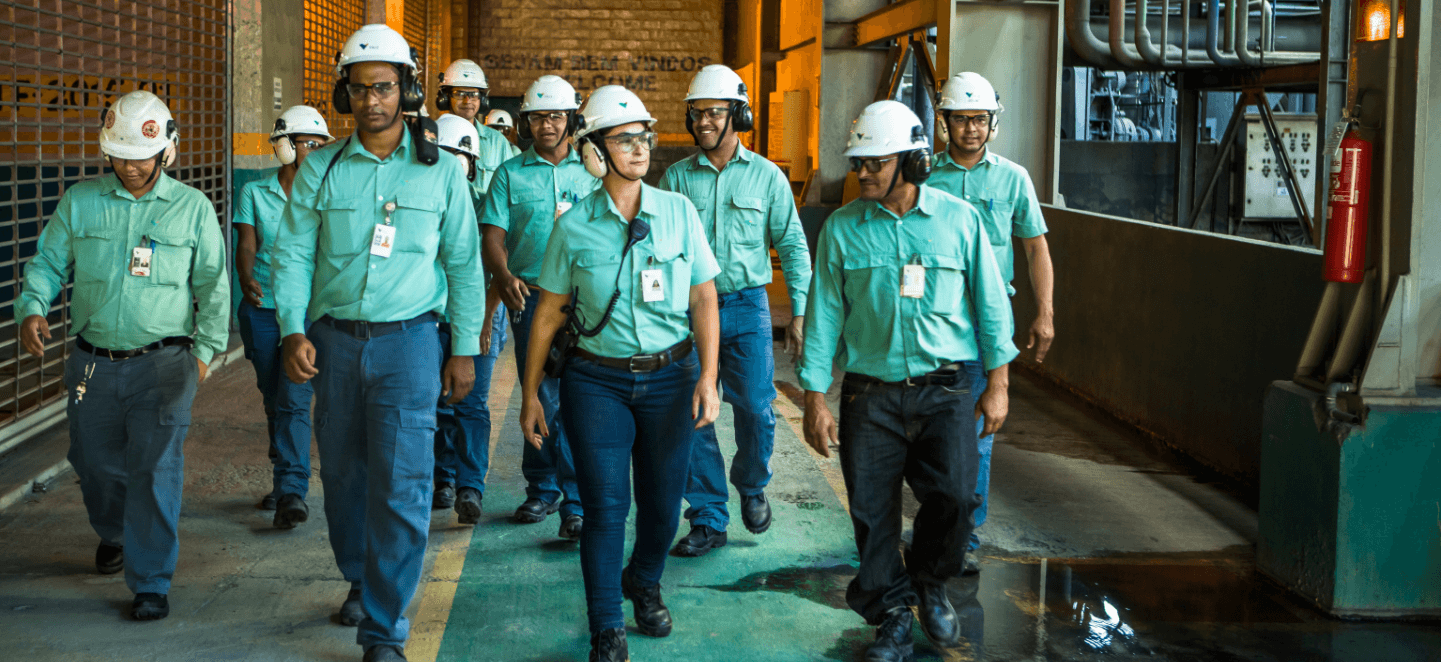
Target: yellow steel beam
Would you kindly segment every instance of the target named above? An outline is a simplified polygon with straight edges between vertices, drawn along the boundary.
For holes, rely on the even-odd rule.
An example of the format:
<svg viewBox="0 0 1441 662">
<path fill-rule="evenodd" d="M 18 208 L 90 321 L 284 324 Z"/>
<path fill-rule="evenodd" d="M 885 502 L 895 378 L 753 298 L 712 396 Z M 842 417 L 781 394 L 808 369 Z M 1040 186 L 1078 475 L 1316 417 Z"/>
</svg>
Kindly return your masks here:
<svg viewBox="0 0 1441 662">
<path fill-rule="evenodd" d="M 856 47 L 863 46 L 927 28 L 937 24 L 938 4 L 948 8 L 951 0 L 904 0 L 887 6 L 863 17 L 856 21 Z"/>
</svg>

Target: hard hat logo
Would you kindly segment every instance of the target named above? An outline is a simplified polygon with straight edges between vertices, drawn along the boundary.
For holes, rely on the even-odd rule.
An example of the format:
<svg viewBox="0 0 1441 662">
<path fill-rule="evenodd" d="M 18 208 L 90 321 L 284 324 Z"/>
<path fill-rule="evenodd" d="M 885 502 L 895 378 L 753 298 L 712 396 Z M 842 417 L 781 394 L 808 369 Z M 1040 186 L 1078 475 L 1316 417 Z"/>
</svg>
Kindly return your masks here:
<svg viewBox="0 0 1441 662">
<path fill-rule="evenodd" d="M 159 134 L 159 124 L 154 120 L 147 120 L 142 126 L 141 132 L 144 137 L 148 139 L 155 139 Z"/>
</svg>

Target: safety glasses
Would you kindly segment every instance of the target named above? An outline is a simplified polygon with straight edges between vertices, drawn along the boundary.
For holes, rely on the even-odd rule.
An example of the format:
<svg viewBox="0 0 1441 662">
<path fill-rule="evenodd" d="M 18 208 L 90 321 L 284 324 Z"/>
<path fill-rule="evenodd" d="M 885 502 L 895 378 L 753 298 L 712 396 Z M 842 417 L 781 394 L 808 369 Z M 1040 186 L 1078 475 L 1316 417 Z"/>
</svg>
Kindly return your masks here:
<svg viewBox="0 0 1441 662">
<path fill-rule="evenodd" d="M 688 115 L 692 121 L 699 121 L 704 118 L 709 118 L 716 121 L 723 120 L 729 116 L 731 110 L 727 107 L 721 106 L 702 109 L 700 108 L 689 108 Z"/>
<path fill-rule="evenodd" d="M 559 112 L 552 112 L 546 113 L 532 112 L 526 114 L 527 120 L 531 125 L 538 125 L 543 123 L 556 124 L 564 123 L 568 117 L 567 113 Z"/>
<path fill-rule="evenodd" d="M 482 97 L 482 93 L 477 91 L 458 91 L 452 90 L 450 94 L 451 99 L 459 101 L 464 100 L 477 100 Z"/>
<path fill-rule="evenodd" d="M 648 151 L 653 150 L 657 143 L 657 134 L 653 132 L 639 132 L 605 137 L 606 141 L 616 145 L 623 153 L 630 154 L 640 147 L 644 147 Z"/>
<path fill-rule="evenodd" d="M 978 129 L 986 128 L 990 124 L 992 113 L 983 113 L 979 115 L 962 115 L 955 113 L 948 114 L 948 123 L 953 126 L 961 127 L 968 125 L 973 128 Z"/>
<path fill-rule="evenodd" d="M 354 99 L 358 99 L 368 95 L 372 91 L 379 98 L 387 98 L 398 92 L 399 83 L 391 81 L 386 81 L 368 85 L 352 83 L 346 85 L 346 89 L 349 96 Z"/>
<path fill-rule="evenodd" d="M 888 158 L 866 158 L 854 157 L 850 158 L 851 167 L 851 171 L 859 173 L 863 169 L 867 172 L 873 174 L 879 173 L 886 163 L 894 160 L 898 157 L 893 156 Z"/>
<path fill-rule="evenodd" d="M 326 143 L 321 141 L 311 140 L 305 140 L 303 141 L 293 141 L 296 148 L 303 148 L 312 151 L 324 146 Z"/>
</svg>

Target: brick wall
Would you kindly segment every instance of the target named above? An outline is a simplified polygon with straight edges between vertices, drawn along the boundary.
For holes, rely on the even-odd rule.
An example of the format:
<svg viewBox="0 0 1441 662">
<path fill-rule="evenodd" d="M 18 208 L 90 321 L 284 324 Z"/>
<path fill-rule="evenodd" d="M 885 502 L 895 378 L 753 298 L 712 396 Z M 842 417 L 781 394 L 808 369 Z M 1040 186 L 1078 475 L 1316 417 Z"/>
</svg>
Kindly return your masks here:
<svg viewBox="0 0 1441 662">
<path fill-rule="evenodd" d="M 668 143 L 692 144 L 684 129 L 684 96 L 694 73 L 707 64 L 722 62 L 724 0 L 471 0 L 466 32 L 469 56 L 485 68 L 492 96 L 520 96 L 537 77 L 550 73 L 567 78 L 583 95 L 606 84 L 621 84 L 636 92 L 659 122 L 656 129 Z"/>
</svg>

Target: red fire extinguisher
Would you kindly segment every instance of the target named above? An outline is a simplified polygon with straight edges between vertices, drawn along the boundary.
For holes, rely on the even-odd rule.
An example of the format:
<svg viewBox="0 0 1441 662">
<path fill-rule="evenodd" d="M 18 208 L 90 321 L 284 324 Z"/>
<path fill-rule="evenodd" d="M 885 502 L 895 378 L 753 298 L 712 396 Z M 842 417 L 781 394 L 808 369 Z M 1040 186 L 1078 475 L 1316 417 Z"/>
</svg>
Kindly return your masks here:
<svg viewBox="0 0 1441 662">
<path fill-rule="evenodd" d="M 1365 252 L 1367 237 L 1367 213 L 1369 196 L 1372 146 L 1370 142 L 1359 137 L 1356 131 L 1352 129 L 1340 143 L 1339 156 L 1333 159 L 1331 164 L 1329 192 L 1329 218 L 1324 251 L 1324 279 L 1333 282 L 1358 283 L 1362 281 L 1365 268 Z"/>
</svg>

